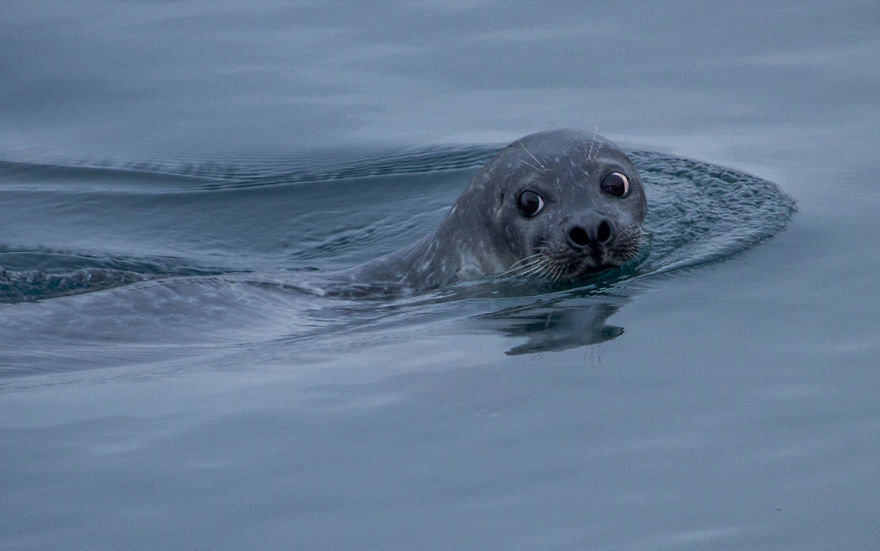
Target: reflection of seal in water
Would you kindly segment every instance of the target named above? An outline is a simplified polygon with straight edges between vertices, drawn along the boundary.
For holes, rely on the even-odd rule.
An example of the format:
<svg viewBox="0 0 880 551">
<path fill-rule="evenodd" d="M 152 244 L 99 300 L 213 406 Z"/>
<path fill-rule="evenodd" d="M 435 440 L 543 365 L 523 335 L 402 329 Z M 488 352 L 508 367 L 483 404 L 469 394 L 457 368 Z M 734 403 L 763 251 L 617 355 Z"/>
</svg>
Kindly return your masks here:
<svg viewBox="0 0 880 551">
<path fill-rule="evenodd" d="M 611 142 L 595 134 L 569 130 L 555 130 L 528 135 L 504 148 L 474 177 L 437 229 L 410 246 L 355 268 L 350 274 L 356 282 L 424 289 L 429 289 L 459 281 L 501 274 L 534 277 L 549 281 L 571 281 L 584 275 L 622 265 L 637 254 L 647 203 L 639 176 L 631 160 Z"/>
</svg>

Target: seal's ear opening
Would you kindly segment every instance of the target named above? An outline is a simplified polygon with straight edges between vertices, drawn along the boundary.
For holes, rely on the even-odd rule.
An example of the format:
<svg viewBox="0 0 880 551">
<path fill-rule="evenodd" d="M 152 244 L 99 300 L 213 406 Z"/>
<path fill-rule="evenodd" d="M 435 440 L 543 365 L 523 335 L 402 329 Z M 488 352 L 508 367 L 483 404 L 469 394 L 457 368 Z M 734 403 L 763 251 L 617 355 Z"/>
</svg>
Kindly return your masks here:
<svg viewBox="0 0 880 551">
<path fill-rule="evenodd" d="M 496 216 L 500 216 L 503 211 L 505 204 L 504 202 L 505 198 L 505 194 L 504 190 L 500 190 L 498 197 L 498 202 L 494 210 Z"/>
</svg>

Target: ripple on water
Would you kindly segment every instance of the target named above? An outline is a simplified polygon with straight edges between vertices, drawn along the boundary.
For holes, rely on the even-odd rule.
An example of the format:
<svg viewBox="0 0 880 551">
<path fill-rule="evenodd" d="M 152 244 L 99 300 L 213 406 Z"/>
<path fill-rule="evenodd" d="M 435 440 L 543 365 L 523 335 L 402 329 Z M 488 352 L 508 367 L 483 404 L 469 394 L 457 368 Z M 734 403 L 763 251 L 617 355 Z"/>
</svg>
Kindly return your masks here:
<svg viewBox="0 0 880 551">
<path fill-rule="evenodd" d="M 144 192 L 152 169 L 161 183 L 149 193 L 199 195 L 195 200 L 216 214 L 225 209 L 234 210 L 241 199 L 228 193 L 260 194 L 280 186 L 293 205 L 300 195 L 312 213 L 325 207 L 339 227 L 322 226 L 319 241 L 303 238 L 315 229 L 293 227 L 290 233 L 301 238 L 286 254 L 294 265 L 298 259 L 308 259 L 310 269 L 328 269 L 321 259 L 366 243 L 378 249 L 375 236 L 400 234 L 415 237 L 415 232 L 427 230 L 437 216 L 435 205 L 447 205 L 473 171 L 489 159 L 496 148 L 457 146 L 379 155 L 342 162 L 328 158 L 326 166 L 277 160 L 263 159 L 240 163 L 198 162 L 128 162 L 119 167 L 88 167 L 90 185 L 103 184 L 80 192 L 79 201 L 83 195 L 117 193 L 119 197 Z M 769 181 L 715 165 L 652 152 L 635 151 L 630 153 L 643 177 L 649 204 L 644 252 L 634 264 L 592 286 L 599 290 L 634 277 L 641 278 L 729 258 L 782 230 L 794 211 L 794 202 Z M 134 255 L 53 249 L 52 242 L 39 247 L 22 248 L 0 241 L 0 302 L 31 301 L 108 289 L 148 279 L 225 273 L 223 268 L 180 258 L 141 258 Z M 36 202 L 53 193 L 68 173 L 71 181 L 83 182 L 82 166 L 69 168 L 7 163 L 0 172 L 0 191 L 14 189 L 18 194 L 32 191 Z M 334 182 L 348 182 L 357 193 L 327 193 L 323 204 L 315 199 Z M 384 228 L 378 233 L 375 223 L 356 224 L 359 214 L 363 220 L 382 220 Z M 439 182 L 439 176 L 457 171 L 462 176 L 451 181 Z M 370 189 L 381 197 L 381 201 L 369 201 Z M 46 190 L 40 187 L 42 180 L 52 183 Z M 131 170 L 138 170 L 138 179 L 133 181 Z M 267 199 L 266 211 L 276 207 Z M 390 213 L 401 213 L 397 221 Z M 123 182 L 113 189 L 113 181 Z"/>
</svg>

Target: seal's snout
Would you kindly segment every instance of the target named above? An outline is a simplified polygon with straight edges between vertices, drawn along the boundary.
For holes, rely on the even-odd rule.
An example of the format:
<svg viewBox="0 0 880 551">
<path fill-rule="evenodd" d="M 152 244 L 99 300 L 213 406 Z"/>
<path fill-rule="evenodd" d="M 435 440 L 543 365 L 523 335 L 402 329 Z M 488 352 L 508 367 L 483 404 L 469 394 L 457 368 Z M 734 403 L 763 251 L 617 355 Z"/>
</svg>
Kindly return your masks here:
<svg viewBox="0 0 880 551">
<path fill-rule="evenodd" d="M 570 229 L 568 235 L 569 243 L 573 245 L 578 248 L 587 246 L 589 244 L 590 238 L 588 233 L 583 227 L 579 226 L 575 226 Z"/>
<path fill-rule="evenodd" d="M 597 244 L 606 245 L 610 244 L 614 238 L 614 232 L 612 224 L 608 221 L 603 219 L 597 224 L 589 230 L 580 225 L 575 225 L 570 228 L 567 235 L 569 245 L 578 250 Z"/>
<path fill-rule="evenodd" d="M 597 227 L 597 231 L 596 234 L 597 238 L 597 242 L 603 244 L 607 244 L 611 242 L 613 238 L 613 231 L 611 226 L 609 222 L 605 220 L 602 220 Z"/>
</svg>

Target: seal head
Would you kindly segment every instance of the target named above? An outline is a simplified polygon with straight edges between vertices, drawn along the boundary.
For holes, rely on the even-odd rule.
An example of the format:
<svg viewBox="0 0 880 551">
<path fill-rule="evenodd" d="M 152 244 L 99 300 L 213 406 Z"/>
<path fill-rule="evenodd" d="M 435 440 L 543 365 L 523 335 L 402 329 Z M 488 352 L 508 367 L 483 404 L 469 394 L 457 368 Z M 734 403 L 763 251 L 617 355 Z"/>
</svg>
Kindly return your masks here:
<svg viewBox="0 0 880 551">
<path fill-rule="evenodd" d="M 411 246 L 366 264 L 355 270 L 355 277 L 403 285 L 416 289 L 427 289 L 459 281 L 495 275 L 537 278 L 552 282 L 575 280 L 586 275 L 622 265 L 637 255 L 641 239 L 641 228 L 647 209 L 643 186 L 636 168 L 626 154 L 611 142 L 597 134 L 572 130 L 554 130 L 529 135 L 505 147 L 474 177 L 436 230 Z"/>
</svg>

